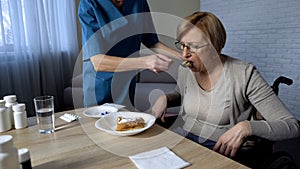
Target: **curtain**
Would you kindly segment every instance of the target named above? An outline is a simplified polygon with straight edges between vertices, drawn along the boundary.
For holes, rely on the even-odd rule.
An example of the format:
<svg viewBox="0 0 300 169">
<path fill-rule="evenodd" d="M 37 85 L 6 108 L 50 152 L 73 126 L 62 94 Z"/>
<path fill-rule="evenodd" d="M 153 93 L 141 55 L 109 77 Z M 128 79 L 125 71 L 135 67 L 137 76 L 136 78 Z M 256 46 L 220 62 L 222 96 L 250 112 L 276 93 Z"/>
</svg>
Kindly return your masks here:
<svg viewBox="0 0 300 169">
<path fill-rule="evenodd" d="M 66 86 L 70 85 L 74 65 L 78 55 L 78 45 L 76 19 L 76 0 L 1 0 L 0 9 L 1 10 L 0 17 L 0 100 L 6 95 L 16 94 L 18 102 L 25 103 L 27 108 L 27 115 L 31 116 L 35 115 L 33 103 L 33 98 L 42 95 L 53 95 L 55 99 L 55 111 L 63 110 L 63 91 Z"/>
</svg>

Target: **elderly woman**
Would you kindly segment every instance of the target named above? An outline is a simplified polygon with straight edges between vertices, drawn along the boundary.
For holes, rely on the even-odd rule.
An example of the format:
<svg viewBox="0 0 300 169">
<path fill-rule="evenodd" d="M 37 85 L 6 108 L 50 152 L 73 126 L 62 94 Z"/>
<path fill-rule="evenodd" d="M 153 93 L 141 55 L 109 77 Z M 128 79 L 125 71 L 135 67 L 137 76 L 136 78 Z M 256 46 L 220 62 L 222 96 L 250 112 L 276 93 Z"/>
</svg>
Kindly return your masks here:
<svg viewBox="0 0 300 169">
<path fill-rule="evenodd" d="M 220 53 L 225 45 L 226 37 L 226 33 L 224 27 L 218 18 L 210 12 L 196 12 L 186 18 L 177 28 L 177 40 L 176 44 L 177 48 L 181 50 L 186 66 L 180 66 L 178 70 L 177 91 L 174 93 L 161 96 L 155 103 L 152 108 L 152 112 L 156 118 L 161 117 L 163 121 L 165 111 L 167 107 L 181 105 L 180 115 L 182 116 L 184 123 L 181 129 L 176 131 L 224 155 L 233 157 L 241 146 L 249 136 L 256 136 L 273 141 L 292 138 L 299 136 L 299 125 L 296 118 L 292 115 L 253 65 Z M 256 121 L 251 119 L 255 109 L 263 116 L 265 120 Z"/>
</svg>

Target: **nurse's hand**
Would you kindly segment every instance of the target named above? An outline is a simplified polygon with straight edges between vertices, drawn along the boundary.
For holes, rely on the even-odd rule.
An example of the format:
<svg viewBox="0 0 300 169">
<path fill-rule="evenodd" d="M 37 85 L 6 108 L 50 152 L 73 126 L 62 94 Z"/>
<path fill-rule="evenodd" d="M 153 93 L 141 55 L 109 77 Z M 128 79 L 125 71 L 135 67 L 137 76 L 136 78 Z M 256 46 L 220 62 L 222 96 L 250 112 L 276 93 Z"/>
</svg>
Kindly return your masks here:
<svg viewBox="0 0 300 169">
<path fill-rule="evenodd" d="M 156 55 L 151 55 L 143 57 L 145 58 L 145 62 L 147 66 L 147 69 L 152 70 L 154 72 L 159 73 L 159 72 L 168 70 L 172 62 L 172 61 L 173 60 L 168 57 L 164 55 L 160 54 L 154 54 Z"/>
<path fill-rule="evenodd" d="M 159 97 L 156 101 L 152 108 L 152 114 L 156 117 L 154 118 L 158 118 L 160 117 L 162 122 L 165 122 L 165 112 L 167 108 L 167 99 L 166 95 L 163 95 Z"/>
<path fill-rule="evenodd" d="M 241 122 L 240 122 L 234 126 L 222 135 L 221 136 L 215 145 L 213 149 L 213 150 L 218 152 L 226 156 L 234 157 L 237 151 L 244 142 L 245 141 L 247 137 L 251 135 L 251 131 L 250 126 L 247 121 L 243 121 Z"/>
</svg>

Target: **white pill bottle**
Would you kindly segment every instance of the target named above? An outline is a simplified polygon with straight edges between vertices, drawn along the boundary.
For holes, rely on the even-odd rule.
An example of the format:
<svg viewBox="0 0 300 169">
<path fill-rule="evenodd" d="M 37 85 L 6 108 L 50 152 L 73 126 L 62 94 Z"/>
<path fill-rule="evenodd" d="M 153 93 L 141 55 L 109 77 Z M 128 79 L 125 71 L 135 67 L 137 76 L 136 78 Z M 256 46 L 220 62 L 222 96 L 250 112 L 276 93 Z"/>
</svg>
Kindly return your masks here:
<svg viewBox="0 0 300 169">
<path fill-rule="evenodd" d="M 17 149 L 13 146 L 13 137 L 10 135 L 1 135 L 0 138 L 0 169 L 20 169 L 19 161 L 18 157 L 18 153 Z"/>
<path fill-rule="evenodd" d="M 21 129 L 27 127 L 27 117 L 25 108 L 26 108 L 25 104 L 23 103 L 19 103 L 12 106 L 12 107 L 14 119 L 14 123 L 15 129 Z"/>
<path fill-rule="evenodd" d="M 4 132 L 10 130 L 12 127 L 10 117 L 10 112 L 9 112 L 7 107 L 5 107 L 5 100 L 0 100 L 0 132 Z"/>
<path fill-rule="evenodd" d="M 16 95 L 7 95 L 9 96 L 4 96 L 3 98 L 5 101 L 6 102 L 5 105 L 8 109 L 10 116 L 10 118 L 12 126 L 14 125 L 14 120 L 12 106 L 17 104 L 17 99 Z"/>
</svg>

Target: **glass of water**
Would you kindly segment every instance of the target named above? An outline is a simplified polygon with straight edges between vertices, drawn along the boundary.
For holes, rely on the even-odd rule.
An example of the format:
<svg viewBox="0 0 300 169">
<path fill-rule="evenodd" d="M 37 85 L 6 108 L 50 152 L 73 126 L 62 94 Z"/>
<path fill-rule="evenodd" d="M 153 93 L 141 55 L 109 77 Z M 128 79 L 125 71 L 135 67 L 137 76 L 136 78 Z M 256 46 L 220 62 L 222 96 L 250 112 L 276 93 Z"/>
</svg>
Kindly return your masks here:
<svg viewBox="0 0 300 169">
<path fill-rule="evenodd" d="M 37 122 L 39 127 L 39 132 L 43 134 L 46 134 L 51 133 L 55 131 L 55 125 L 54 106 L 54 97 L 52 96 L 38 96 L 33 99 L 34 101 L 35 109 L 37 118 Z"/>
</svg>

